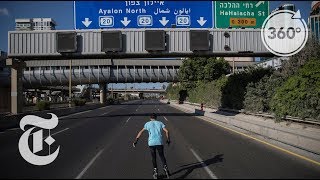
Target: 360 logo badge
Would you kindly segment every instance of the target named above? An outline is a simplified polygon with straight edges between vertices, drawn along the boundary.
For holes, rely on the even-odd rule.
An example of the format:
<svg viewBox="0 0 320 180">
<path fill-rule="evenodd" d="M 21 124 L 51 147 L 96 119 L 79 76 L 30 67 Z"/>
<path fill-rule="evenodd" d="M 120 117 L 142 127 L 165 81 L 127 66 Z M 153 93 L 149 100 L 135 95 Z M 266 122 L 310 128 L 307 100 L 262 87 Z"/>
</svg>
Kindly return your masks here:
<svg viewBox="0 0 320 180">
<path fill-rule="evenodd" d="M 60 145 L 51 155 L 49 150 L 49 154 L 50 155 L 42 156 L 34 154 L 43 150 L 43 128 L 49 130 L 49 135 L 44 141 L 48 144 L 50 150 L 50 145 L 56 141 L 50 136 L 50 130 L 55 128 L 58 124 L 58 118 L 55 114 L 51 113 L 48 113 L 52 115 L 51 119 L 46 119 L 33 115 L 28 115 L 22 118 L 20 122 L 20 127 L 24 132 L 20 138 L 19 141 L 18 145 L 19 151 L 21 155 L 25 160 L 31 164 L 40 166 L 49 164 L 53 162 L 57 157 L 59 153 L 60 147 Z M 29 143 L 29 137 L 33 137 L 33 146 L 32 151 L 30 150 Z M 35 132 L 30 136 L 32 131 L 37 127 L 42 128 L 42 129 Z M 35 126 L 25 131 L 25 128 L 26 125 L 30 125 Z"/>
<path fill-rule="evenodd" d="M 281 11 L 276 11 L 269 15 L 262 25 L 261 31 L 261 35 L 262 41 L 267 49 L 274 54 L 278 56 L 291 56 L 299 52 L 305 45 L 308 39 L 308 28 L 305 21 L 301 17 L 300 11 L 299 10 L 296 12 L 288 10 L 279 10 Z"/>
</svg>

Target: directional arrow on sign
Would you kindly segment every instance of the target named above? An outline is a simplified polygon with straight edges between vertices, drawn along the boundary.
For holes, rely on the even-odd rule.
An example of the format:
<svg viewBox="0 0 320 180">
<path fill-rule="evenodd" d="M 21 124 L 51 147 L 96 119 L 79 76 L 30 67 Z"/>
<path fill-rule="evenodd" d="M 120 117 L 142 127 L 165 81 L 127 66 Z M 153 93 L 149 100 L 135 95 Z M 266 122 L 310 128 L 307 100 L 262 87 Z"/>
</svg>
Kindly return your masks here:
<svg viewBox="0 0 320 180">
<path fill-rule="evenodd" d="M 166 25 L 169 21 L 170 20 L 166 20 L 166 17 L 162 17 L 162 20 L 159 20 L 162 25 L 165 26 L 166 26 Z"/>
<path fill-rule="evenodd" d="M 93 22 L 88 19 L 90 18 L 86 18 L 84 19 L 86 20 L 81 22 L 87 27 Z"/>
<path fill-rule="evenodd" d="M 200 17 L 200 19 L 196 21 L 201 25 L 199 26 L 203 26 L 207 21 L 208 20 L 204 20 L 204 17 Z"/>
<path fill-rule="evenodd" d="M 260 1 L 254 6 L 258 7 L 262 4 L 266 3 L 264 2 L 266 1 Z"/>
<path fill-rule="evenodd" d="M 127 26 L 131 21 L 130 19 L 129 21 L 127 17 L 124 17 L 124 20 L 121 20 L 122 24 L 125 26 Z"/>
</svg>

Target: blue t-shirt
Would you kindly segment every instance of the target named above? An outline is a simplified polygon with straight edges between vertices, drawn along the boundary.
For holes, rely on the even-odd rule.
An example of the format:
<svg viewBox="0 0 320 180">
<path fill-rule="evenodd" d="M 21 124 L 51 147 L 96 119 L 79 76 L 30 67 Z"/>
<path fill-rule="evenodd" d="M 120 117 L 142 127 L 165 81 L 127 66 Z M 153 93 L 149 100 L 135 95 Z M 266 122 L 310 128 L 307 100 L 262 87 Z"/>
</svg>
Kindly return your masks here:
<svg viewBox="0 0 320 180">
<path fill-rule="evenodd" d="M 163 145 L 162 140 L 162 129 L 166 127 L 165 126 L 162 122 L 154 120 L 148 122 L 144 125 L 144 129 L 148 131 L 149 134 L 148 143 L 149 146 L 162 145 Z"/>
</svg>

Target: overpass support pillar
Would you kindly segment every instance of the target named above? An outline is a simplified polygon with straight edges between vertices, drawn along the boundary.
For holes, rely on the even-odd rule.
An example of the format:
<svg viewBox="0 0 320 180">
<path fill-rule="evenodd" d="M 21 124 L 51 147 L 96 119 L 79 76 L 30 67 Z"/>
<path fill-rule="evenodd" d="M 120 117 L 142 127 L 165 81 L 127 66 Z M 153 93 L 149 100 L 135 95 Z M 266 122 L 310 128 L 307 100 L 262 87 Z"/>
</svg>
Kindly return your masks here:
<svg viewBox="0 0 320 180">
<path fill-rule="evenodd" d="M 140 99 L 144 99 L 144 94 L 143 93 L 139 93 L 139 97 Z"/>
<path fill-rule="evenodd" d="M 10 110 L 11 105 L 10 96 L 10 87 L 2 87 L 4 88 L 0 88 L 0 96 L 1 94 L 0 103 L 0 112 L 9 112 Z"/>
<path fill-rule="evenodd" d="M 100 94 L 100 103 L 102 104 L 106 103 L 106 95 L 107 87 L 106 89 L 107 84 L 103 83 L 105 84 L 99 84 Z"/>
<path fill-rule="evenodd" d="M 112 97 L 114 98 L 112 99 L 116 99 L 120 96 L 119 95 L 118 93 L 113 93 Z"/>
<path fill-rule="evenodd" d="M 91 102 L 93 99 L 93 92 L 91 91 L 93 91 L 91 87 L 89 90 L 89 98 Z"/>
<path fill-rule="evenodd" d="M 11 113 L 13 114 L 17 114 L 22 112 L 23 104 L 23 94 L 22 77 L 23 63 L 13 59 L 7 59 L 6 61 L 6 65 L 11 67 Z"/>
</svg>

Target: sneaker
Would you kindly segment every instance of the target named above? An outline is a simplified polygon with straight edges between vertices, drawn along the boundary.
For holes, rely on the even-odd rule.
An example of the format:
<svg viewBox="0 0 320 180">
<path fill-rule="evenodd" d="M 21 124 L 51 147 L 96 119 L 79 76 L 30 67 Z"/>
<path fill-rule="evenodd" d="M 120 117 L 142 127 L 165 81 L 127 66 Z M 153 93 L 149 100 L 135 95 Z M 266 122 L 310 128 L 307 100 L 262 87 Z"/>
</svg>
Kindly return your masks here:
<svg viewBox="0 0 320 180">
<path fill-rule="evenodd" d="M 167 165 L 164 165 L 164 168 L 163 168 L 166 175 L 169 180 L 169 178 L 170 175 Z"/>
<path fill-rule="evenodd" d="M 156 179 L 157 179 L 158 173 L 157 172 L 157 168 L 154 168 L 153 173 L 153 178 Z"/>
</svg>

